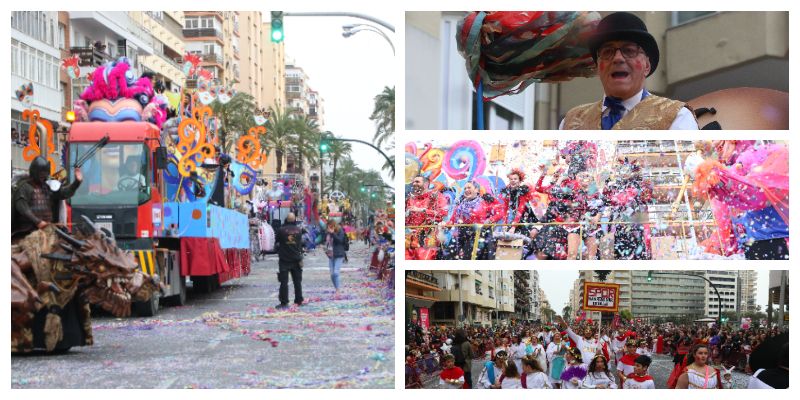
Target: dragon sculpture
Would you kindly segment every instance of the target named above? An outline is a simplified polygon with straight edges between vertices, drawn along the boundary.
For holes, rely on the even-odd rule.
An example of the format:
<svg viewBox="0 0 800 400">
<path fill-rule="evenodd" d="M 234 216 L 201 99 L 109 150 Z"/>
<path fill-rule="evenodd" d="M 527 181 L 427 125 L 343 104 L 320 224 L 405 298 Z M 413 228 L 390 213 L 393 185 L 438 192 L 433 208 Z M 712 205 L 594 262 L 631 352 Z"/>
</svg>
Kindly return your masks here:
<svg viewBox="0 0 800 400">
<path fill-rule="evenodd" d="M 144 275 L 131 255 L 117 247 L 116 242 L 84 217 L 84 223 L 76 224 L 77 228 L 71 235 L 55 225 L 32 233 L 12 245 L 11 254 L 11 352 L 28 352 L 42 348 L 48 351 L 56 349 L 64 334 L 61 317 L 63 310 L 73 299 L 85 346 L 93 343 L 90 305 L 96 305 L 118 317 L 129 316 L 132 301 L 146 301 L 161 287 L 157 276 Z M 43 327 L 35 321 L 44 319 Z"/>
</svg>

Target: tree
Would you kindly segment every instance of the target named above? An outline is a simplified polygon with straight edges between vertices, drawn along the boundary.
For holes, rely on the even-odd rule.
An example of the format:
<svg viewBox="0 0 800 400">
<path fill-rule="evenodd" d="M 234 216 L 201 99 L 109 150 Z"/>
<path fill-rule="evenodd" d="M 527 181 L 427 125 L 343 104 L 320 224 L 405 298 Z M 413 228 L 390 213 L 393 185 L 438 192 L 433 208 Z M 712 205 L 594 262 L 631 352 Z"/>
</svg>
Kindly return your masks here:
<svg viewBox="0 0 800 400">
<path fill-rule="evenodd" d="M 283 162 L 285 153 L 289 150 L 291 145 L 296 142 L 295 136 L 299 125 L 286 108 L 275 108 L 270 106 L 270 114 L 266 124 L 267 134 L 261 137 L 262 145 L 267 149 L 274 150 L 277 164 L 276 170 L 278 174 L 282 173 Z"/>
<path fill-rule="evenodd" d="M 301 117 L 293 119 L 294 125 L 292 140 L 292 144 L 297 152 L 299 169 L 304 171 L 304 160 L 309 162 L 310 167 L 318 166 L 319 160 L 319 152 L 317 146 L 320 140 L 321 133 L 318 125 L 316 119 L 310 119 L 306 114 Z"/>
<path fill-rule="evenodd" d="M 338 162 L 346 156 L 350 154 L 352 147 L 350 143 L 339 140 L 332 140 L 330 146 L 328 153 L 333 167 L 332 172 L 331 186 L 332 190 L 337 190 L 336 179 L 336 175 Z"/>
<path fill-rule="evenodd" d="M 622 309 L 619 314 L 621 319 L 628 321 L 632 320 L 633 318 L 632 312 L 628 309 Z"/>
<path fill-rule="evenodd" d="M 381 93 L 374 97 L 375 104 L 374 109 L 369 119 L 375 121 L 376 128 L 376 132 L 373 138 L 373 143 L 379 148 L 385 141 L 393 146 L 395 127 L 395 88 L 386 86 Z"/>
<path fill-rule="evenodd" d="M 216 101 L 210 105 L 215 117 L 220 118 L 221 126 L 218 132 L 219 144 L 224 154 L 230 152 L 239 136 L 248 132 L 249 128 L 255 126 L 255 122 L 253 118 L 255 107 L 254 98 L 246 93 L 239 92 L 226 104 Z"/>
<path fill-rule="evenodd" d="M 566 318 L 564 319 L 571 319 L 572 315 L 572 308 L 570 305 L 566 305 L 562 310 L 562 316 Z"/>
</svg>

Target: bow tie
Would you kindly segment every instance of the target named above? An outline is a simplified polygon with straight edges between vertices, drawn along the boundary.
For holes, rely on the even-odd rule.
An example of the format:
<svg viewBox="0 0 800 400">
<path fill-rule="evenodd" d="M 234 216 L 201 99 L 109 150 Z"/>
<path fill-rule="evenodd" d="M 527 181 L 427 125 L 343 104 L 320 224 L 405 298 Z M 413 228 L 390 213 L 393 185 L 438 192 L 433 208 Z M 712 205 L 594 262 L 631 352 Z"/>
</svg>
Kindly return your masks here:
<svg viewBox="0 0 800 400">
<path fill-rule="evenodd" d="M 604 105 L 609 109 L 609 113 L 601 118 L 601 126 L 602 130 L 610 130 L 622 117 L 623 113 L 625 109 L 624 105 L 622 104 L 622 100 L 617 98 L 606 96 L 604 101 Z"/>
</svg>

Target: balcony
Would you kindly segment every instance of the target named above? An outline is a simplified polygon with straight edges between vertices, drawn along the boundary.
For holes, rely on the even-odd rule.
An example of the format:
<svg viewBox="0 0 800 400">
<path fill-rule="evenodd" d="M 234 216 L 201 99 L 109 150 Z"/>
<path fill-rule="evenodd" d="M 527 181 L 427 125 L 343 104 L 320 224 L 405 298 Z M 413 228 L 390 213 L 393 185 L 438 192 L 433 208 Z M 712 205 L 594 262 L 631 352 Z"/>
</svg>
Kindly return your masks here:
<svg viewBox="0 0 800 400">
<path fill-rule="evenodd" d="M 224 41 L 224 36 L 222 32 L 216 29 L 212 28 L 196 28 L 192 29 L 183 29 L 182 32 L 184 38 L 189 39 L 205 38 L 210 37 L 218 39 L 220 41 Z"/>
<path fill-rule="evenodd" d="M 406 280 L 425 285 L 434 287 L 439 288 L 438 279 L 431 275 L 423 273 L 419 271 L 414 270 L 406 271 Z"/>
<path fill-rule="evenodd" d="M 224 64 L 224 60 L 223 56 L 215 53 L 203 53 L 205 54 L 200 54 L 200 55 L 202 59 L 202 63 L 207 64 L 217 64 L 221 68 Z"/>
<path fill-rule="evenodd" d="M 70 55 L 77 55 L 79 58 L 79 66 L 92 67 L 101 65 L 106 62 L 114 60 L 112 56 L 104 52 L 98 50 L 94 47 L 70 47 Z"/>
</svg>

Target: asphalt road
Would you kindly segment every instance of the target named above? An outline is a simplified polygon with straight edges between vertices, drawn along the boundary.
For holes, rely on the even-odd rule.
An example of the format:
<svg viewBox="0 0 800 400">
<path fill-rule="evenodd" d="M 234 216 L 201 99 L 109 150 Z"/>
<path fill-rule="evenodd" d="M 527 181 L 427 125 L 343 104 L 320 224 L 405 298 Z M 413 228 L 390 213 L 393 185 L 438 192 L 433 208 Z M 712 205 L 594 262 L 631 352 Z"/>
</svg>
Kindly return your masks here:
<svg viewBox="0 0 800 400">
<path fill-rule="evenodd" d="M 654 377 L 656 388 L 667 388 L 666 382 L 674 366 L 672 361 L 672 357 L 664 355 L 657 355 L 653 357 L 653 361 L 648 371 L 650 375 Z M 734 388 L 742 389 L 747 387 L 749 379 L 749 375 L 739 371 L 733 371 L 732 374 L 734 382 Z M 438 373 L 436 374 L 426 375 L 422 377 L 424 388 L 437 388 L 438 384 Z M 477 385 L 477 383 L 485 362 L 474 360 L 472 366 L 473 384 Z M 610 371 L 614 374 L 613 363 Z"/>
<path fill-rule="evenodd" d="M 343 288 L 335 299 L 325 256 L 320 249 L 306 257 L 302 287 L 307 304 L 284 311 L 275 311 L 274 306 L 278 304 L 277 257 L 273 256 L 253 265 L 251 274 L 247 277 L 224 283 L 220 289 L 209 294 L 193 293 L 190 288 L 186 307 L 163 307 L 155 318 L 137 318 L 119 319 L 108 316 L 98 316 L 93 319 L 94 346 L 74 348 L 65 355 L 11 355 L 11 388 L 394 388 L 394 293 L 366 272 L 367 248 L 354 242 L 350 254 L 350 262 L 343 266 L 341 279 Z"/>
</svg>

